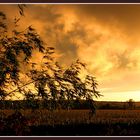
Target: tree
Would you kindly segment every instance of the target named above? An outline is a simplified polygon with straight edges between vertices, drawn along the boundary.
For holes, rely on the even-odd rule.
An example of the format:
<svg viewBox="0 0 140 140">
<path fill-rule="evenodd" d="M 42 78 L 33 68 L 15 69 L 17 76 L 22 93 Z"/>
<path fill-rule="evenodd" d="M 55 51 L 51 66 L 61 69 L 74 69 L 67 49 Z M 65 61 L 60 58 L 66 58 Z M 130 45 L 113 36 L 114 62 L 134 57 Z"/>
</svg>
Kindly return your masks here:
<svg viewBox="0 0 140 140">
<path fill-rule="evenodd" d="M 92 113 L 95 113 L 95 110 L 94 97 L 98 97 L 102 95 L 97 90 L 97 82 L 93 76 L 87 75 L 84 80 L 80 78 L 80 73 L 82 68 L 86 68 L 86 65 L 78 60 L 74 63 L 68 68 L 67 69 L 63 69 L 59 66 L 58 62 L 53 62 L 53 59 L 51 59 L 51 66 L 49 63 L 45 61 L 43 66 L 42 64 L 42 69 L 38 71 L 37 69 L 33 68 L 30 72 L 30 74 L 28 74 L 34 82 L 35 90 L 36 88 L 36 93 L 35 93 L 37 98 L 45 100 L 47 102 L 51 100 L 51 109 L 55 109 L 59 106 L 64 106 L 63 101 L 66 100 L 68 101 L 65 107 L 67 106 L 67 109 L 71 108 L 73 103 L 76 99 L 78 103 L 81 99 L 85 100 L 88 100 L 90 109 Z M 45 58 L 46 60 L 46 55 L 45 54 Z"/>
<path fill-rule="evenodd" d="M 2 12 L 0 12 L 1 21 L 0 24 L 1 29 L 0 42 L 1 46 L 0 51 L 0 100 L 4 100 L 9 97 L 13 98 L 13 96 L 17 96 L 20 92 L 26 101 L 30 101 L 36 100 L 43 100 L 51 104 L 50 105 L 49 108 L 53 110 L 57 108 L 59 103 L 61 106 L 63 100 L 68 100 L 67 108 L 70 108 L 72 101 L 76 100 L 78 101 L 82 99 L 88 100 L 90 104 L 90 107 L 93 114 L 94 110 L 95 112 L 94 97 L 100 97 L 99 91 L 97 91 L 97 82 L 95 77 L 88 75 L 83 79 L 81 79 L 80 74 L 81 70 L 87 66 L 79 60 L 78 60 L 69 67 L 65 69 L 61 67 L 59 63 L 54 59 L 53 55 L 55 51 L 53 47 L 46 47 L 44 42 L 41 39 L 39 35 L 36 31 L 32 26 L 27 27 L 24 31 L 18 31 L 17 28 L 20 18 L 15 18 L 14 23 L 15 23 L 15 27 L 9 35 L 8 27 L 6 23 L 6 15 Z M 33 54 L 33 50 L 39 51 L 42 55 L 41 65 L 31 61 Z M 23 74 L 28 77 L 29 80 L 26 84 L 20 75 L 21 73 L 21 66 L 29 67 L 28 71 Z M 19 5 L 19 12 L 21 16 L 24 16 L 24 5 Z M 13 86 L 17 88 L 9 92 L 10 87 Z M 31 85 L 33 90 L 27 88 Z"/>
<path fill-rule="evenodd" d="M 14 23 L 15 25 L 13 30 L 12 31 L 8 29 L 6 15 L 2 12 L 0 12 L 1 21 L 0 22 L 0 33 L 1 31 L 0 38 L 0 46 L 1 44 L 0 53 L 0 99 L 2 99 L 2 100 L 9 96 L 13 96 L 11 94 L 13 93 L 14 95 L 14 92 L 7 93 L 7 87 L 10 87 L 11 85 L 17 87 L 17 88 L 20 87 L 20 75 L 21 71 L 20 69 L 21 65 L 23 65 L 27 66 L 32 56 L 33 50 L 38 49 L 42 54 L 44 50 L 43 43 L 36 31 L 30 26 L 26 29 L 23 31 L 17 31 L 17 25 L 20 19 L 21 18 L 16 18 L 14 19 Z M 19 6 L 20 10 L 19 11 L 21 15 L 22 17 L 23 15 L 23 7 L 21 6 Z"/>
<path fill-rule="evenodd" d="M 135 103 L 133 99 L 129 99 L 127 102 L 129 110 L 130 109 L 134 109 L 135 107 Z"/>
</svg>

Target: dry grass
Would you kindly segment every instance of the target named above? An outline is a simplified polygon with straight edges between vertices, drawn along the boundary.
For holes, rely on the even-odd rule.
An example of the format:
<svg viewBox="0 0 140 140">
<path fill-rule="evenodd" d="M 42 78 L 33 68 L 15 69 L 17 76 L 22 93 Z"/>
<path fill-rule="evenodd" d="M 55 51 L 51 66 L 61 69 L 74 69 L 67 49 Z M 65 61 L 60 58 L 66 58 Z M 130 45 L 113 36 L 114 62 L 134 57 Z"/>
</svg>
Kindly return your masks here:
<svg viewBox="0 0 140 140">
<path fill-rule="evenodd" d="M 79 123 L 140 123 L 140 110 L 97 110 L 95 115 L 91 118 L 89 118 L 89 110 L 68 110 L 70 111 L 64 110 L 58 110 L 51 112 L 47 110 L 38 110 L 34 111 L 30 110 L 21 110 L 22 114 L 28 118 L 29 122 L 29 124 L 40 125 L 47 125 L 45 124 L 52 125 L 59 124 L 64 125 L 62 124 Z M 13 112 L 13 110 L 4 110 L 4 112 L 6 115 L 7 116 L 11 115 Z M 2 110 L 1 112 L 3 112 Z"/>
</svg>

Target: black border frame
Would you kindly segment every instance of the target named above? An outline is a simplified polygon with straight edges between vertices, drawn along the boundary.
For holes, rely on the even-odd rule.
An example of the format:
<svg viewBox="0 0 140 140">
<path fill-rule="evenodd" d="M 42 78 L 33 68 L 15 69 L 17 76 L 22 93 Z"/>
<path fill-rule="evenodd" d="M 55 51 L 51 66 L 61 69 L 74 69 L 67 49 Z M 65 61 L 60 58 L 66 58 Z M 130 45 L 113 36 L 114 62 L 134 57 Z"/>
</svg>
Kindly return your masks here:
<svg viewBox="0 0 140 140">
<path fill-rule="evenodd" d="M 38 3 L 47 4 L 79 4 L 140 4 L 140 0 L 0 0 L 0 4 L 18 4 L 22 3 L 31 4 L 40 4 Z M 0 136 L 0 139 L 7 140 L 41 140 L 66 140 L 64 139 L 71 140 L 88 140 L 86 139 L 93 140 L 131 140 L 135 139 L 136 140 L 140 139 L 140 136 Z"/>
<path fill-rule="evenodd" d="M 131 3 L 129 4 L 134 3 L 140 3 L 140 0 L 0 0 L 0 3 L 67 3 L 65 4 L 72 3 Z"/>
<path fill-rule="evenodd" d="M 48 137 L 46 136 L 47 137 L 40 136 L 40 137 L 38 136 L 34 137 L 36 136 L 32 137 L 34 136 L 29 137 L 31 136 L 28 137 L 24 136 L 26 137 L 22 136 L 23 137 L 16 136 L 12 137 L 14 136 L 9 137 L 11 136 L 6 137 L 2 136 L 4 137 L 0 137 L 0 139 L 7 140 L 41 140 L 39 139 L 44 140 L 119 140 L 117 139 L 122 140 L 136 140 L 140 139 L 140 137 L 138 136 L 121 136 L 123 137 L 119 136 L 118 137 L 116 136 L 101 136 L 97 137 L 97 136 L 90 137 L 86 136 L 88 137 L 84 136 L 85 137 L 81 136 L 78 136 L 80 137 L 77 136 L 73 137 L 75 136 L 70 137 L 72 136 L 66 136 L 68 137 L 62 136 L 57 137 L 59 136 L 51 136 L 53 137 L 49 136 Z"/>
<path fill-rule="evenodd" d="M 107 3 L 105 4 L 111 3 L 115 4 L 115 3 L 117 4 L 118 3 L 122 4 L 120 3 L 127 3 L 132 4 L 136 3 L 134 4 L 140 3 L 140 0 L 0 0 L 0 3 L 67 3 L 65 4 L 72 3 L 80 3 L 78 4 L 83 3 L 101 3 L 99 4 L 103 3 Z"/>
</svg>

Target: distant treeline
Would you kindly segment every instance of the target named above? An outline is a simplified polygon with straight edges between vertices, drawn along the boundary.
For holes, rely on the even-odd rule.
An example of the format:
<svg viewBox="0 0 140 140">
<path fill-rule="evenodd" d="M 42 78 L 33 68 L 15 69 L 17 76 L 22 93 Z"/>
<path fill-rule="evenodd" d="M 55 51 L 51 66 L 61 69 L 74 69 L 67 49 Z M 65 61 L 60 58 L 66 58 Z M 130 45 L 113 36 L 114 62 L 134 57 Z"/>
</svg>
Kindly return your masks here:
<svg viewBox="0 0 140 140">
<path fill-rule="evenodd" d="M 14 101 L 4 100 L 6 101 L 2 100 L 4 101 L 0 101 L 0 109 L 40 109 L 38 108 L 45 109 L 70 109 L 68 108 L 75 109 L 89 109 L 90 107 L 90 105 L 88 101 L 84 100 L 77 100 L 73 101 L 63 100 L 57 102 L 55 101 L 45 100 L 47 101 L 34 100 L 30 101 L 26 100 L 18 100 Z M 133 102 L 133 104 L 128 102 L 113 102 L 99 101 L 95 101 L 95 105 L 96 109 L 140 109 L 140 103 L 138 102 Z M 60 103 L 61 101 L 61 105 L 60 107 Z"/>
<path fill-rule="evenodd" d="M 43 101 L 37 100 L 14 100 L 16 101 L 2 100 L 4 101 L 0 101 L 0 109 L 90 109 L 90 103 L 88 101 L 78 100 L 69 101 L 67 100 L 56 101 L 52 100 L 47 100 Z"/>
<path fill-rule="evenodd" d="M 115 102 L 111 101 L 113 102 L 105 101 L 98 101 L 100 102 L 96 102 L 96 107 L 99 109 L 140 109 L 140 103 L 138 102 L 128 102 L 130 101 L 122 102 Z"/>
</svg>

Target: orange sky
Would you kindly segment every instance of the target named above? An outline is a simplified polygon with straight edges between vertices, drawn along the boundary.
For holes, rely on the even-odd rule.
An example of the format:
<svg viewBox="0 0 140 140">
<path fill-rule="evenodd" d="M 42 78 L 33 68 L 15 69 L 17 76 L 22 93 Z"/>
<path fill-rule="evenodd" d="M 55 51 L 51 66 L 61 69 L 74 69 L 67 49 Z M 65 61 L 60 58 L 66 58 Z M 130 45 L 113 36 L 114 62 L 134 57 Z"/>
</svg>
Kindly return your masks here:
<svg viewBox="0 0 140 140">
<path fill-rule="evenodd" d="M 140 16 L 140 5 L 97 5 L 93 4 L 89 5 L 66 5 L 58 4 L 60 5 L 49 4 L 51 5 L 44 4 L 40 5 L 36 4 L 32 5 L 27 5 L 25 16 L 22 20 L 22 28 L 27 27 L 29 24 L 35 27 L 41 36 L 47 43 L 47 44 L 56 48 L 58 60 L 65 66 L 69 65 L 73 61 L 78 58 L 87 63 L 88 67 L 89 73 L 93 74 L 97 79 L 99 83 L 99 90 L 103 96 L 98 100 L 104 100 L 125 101 L 131 98 L 136 101 L 140 101 Z M 5 11 L 7 13 L 9 20 L 14 18 L 17 13 L 17 9 L 16 5 L 0 5 L 1 11 Z M 35 54 L 35 59 L 39 57 L 38 54 Z"/>
</svg>

